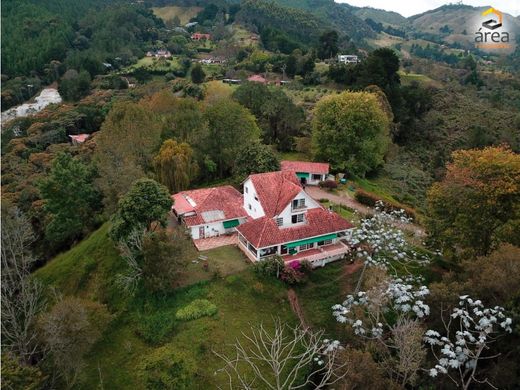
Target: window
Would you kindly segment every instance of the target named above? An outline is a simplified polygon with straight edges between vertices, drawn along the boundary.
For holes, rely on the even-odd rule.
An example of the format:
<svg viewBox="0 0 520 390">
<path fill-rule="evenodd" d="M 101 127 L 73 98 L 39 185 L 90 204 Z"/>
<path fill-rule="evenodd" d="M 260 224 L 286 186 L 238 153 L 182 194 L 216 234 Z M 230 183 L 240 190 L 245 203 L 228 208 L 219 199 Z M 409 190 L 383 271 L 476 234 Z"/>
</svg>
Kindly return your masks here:
<svg viewBox="0 0 520 390">
<path fill-rule="evenodd" d="M 313 248 L 314 246 L 314 244 L 312 243 L 308 244 L 304 244 L 299 246 L 299 250 L 302 251 Z"/>
<path fill-rule="evenodd" d="M 294 214 L 296 215 L 292 215 L 292 222 L 293 224 L 298 223 L 300 223 L 304 221 L 304 214 Z"/>
<path fill-rule="evenodd" d="M 322 177 L 322 175 L 318 174 L 313 174 L 312 176 L 312 180 L 316 181 L 320 181 Z"/>
<path fill-rule="evenodd" d="M 255 193 L 254 198 L 257 202 L 258 200 L 258 198 L 256 194 Z"/>
<path fill-rule="evenodd" d="M 276 218 L 276 222 L 277 226 L 282 226 L 283 224 L 283 217 L 279 217 L 281 218 Z"/>
<path fill-rule="evenodd" d="M 330 239 L 326 240 L 317 242 L 318 247 L 326 245 L 332 244 L 332 239 Z"/>
<path fill-rule="evenodd" d="M 298 209 L 305 208 L 305 199 L 294 199 L 292 202 L 292 209 Z"/>
<path fill-rule="evenodd" d="M 245 188 L 245 192 L 248 193 L 248 187 L 247 186 L 243 187 Z"/>
<path fill-rule="evenodd" d="M 250 210 L 252 210 L 252 208 L 251 204 L 248 204 L 249 211 Z"/>
</svg>

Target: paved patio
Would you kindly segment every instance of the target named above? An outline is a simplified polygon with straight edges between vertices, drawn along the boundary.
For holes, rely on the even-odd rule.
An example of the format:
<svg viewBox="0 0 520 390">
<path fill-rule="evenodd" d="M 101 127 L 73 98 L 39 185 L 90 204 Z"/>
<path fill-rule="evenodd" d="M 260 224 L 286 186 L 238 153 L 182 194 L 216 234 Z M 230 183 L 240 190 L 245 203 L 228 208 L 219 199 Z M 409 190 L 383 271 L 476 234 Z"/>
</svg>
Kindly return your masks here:
<svg viewBox="0 0 520 390">
<path fill-rule="evenodd" d="M 294 255 L 286 255 L 282 256 L 283 260 L 287 263 L 297 260 L 304 261 L 315 262 L 329 258 L 339 256 L 347 253 L 351 250 L 347 245 L 340 241 L 338 243 L 318 248 L 308 250 L 298 253 Z"/>
<path fill-rule="evenodd" d="M 234 233 L 230 235 L 225 235 L 201 239 L 197 239 L 193 240 L 197 250 L 201 251 L 213 249 L 219 247 L 230 245 L 237 245 L 238 243 L 237 235 L 238 234 Z"/>
</svg>

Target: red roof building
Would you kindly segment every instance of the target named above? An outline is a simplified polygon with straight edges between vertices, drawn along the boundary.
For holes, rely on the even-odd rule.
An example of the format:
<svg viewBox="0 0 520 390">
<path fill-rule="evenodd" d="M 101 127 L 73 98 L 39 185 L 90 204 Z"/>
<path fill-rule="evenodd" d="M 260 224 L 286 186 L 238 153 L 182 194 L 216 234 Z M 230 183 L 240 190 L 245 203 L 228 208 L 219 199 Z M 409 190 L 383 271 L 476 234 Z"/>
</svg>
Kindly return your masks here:
<svg viewBox="0 0 520 390">
<path fill-rule="evenodd" d="M 198 41 L 201 40 L 209 40 L 211 39 L 211 35 L 209 34 L 199 33 L 195 33 L 191 35 L 191 39 L 194 40 Z"/>
<path fill-rule="evenodd" d="M 249 77 L 248 78 L 247 80 L 251 82 L 257 82 L 265 84 L 267 84 L 267 81 L 263 76 L 259 75 L 253 75 Z"/>
<path fill-rule="evenodd" d="M 70 138 L 73 145 L 76 145 L 84 143 L 90 136 L 90 134 L 80 134 L 76 135 L 69 135 Z"/>
<path fill-rule="evenodd" d="M 296 161 L 281 161 L 281 171 L 294 171 L 302 183 L 302 184 L 307 185 L 317 185 L 321 181 L 325 181 L 329 173 L 329 164 L 327 163 L 312 162 Z"/>
</svg>

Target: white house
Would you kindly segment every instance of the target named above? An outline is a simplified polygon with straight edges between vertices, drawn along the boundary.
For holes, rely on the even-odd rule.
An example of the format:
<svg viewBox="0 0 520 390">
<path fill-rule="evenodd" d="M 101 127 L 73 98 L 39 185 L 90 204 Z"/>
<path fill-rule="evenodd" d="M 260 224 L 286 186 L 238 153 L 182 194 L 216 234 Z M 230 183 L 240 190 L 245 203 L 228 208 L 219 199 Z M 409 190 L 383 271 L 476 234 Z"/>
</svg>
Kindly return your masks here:
<svg viewBox="0 0 520 390">
<path fill-rule="evenodd" d="M 360 62 L 358 56 L 356 55 L 338 55 L 338 62 L 346 64 L 351 64 L 351 63 L 355 64 L 359 62 Z"/>
<path fill-rule="evenodd" d="M 234 232 L 236 226 L 245 222 L 248 215 L 242 206 L 242 195 L 234 188 L 230 186 L 223 186 L 210 188 L 185 191 L 172 195 L 173 204 L 172 211 L 184 225 L 188 228 L 193 239 L 199 239 L 222 235 Z"/>
<path fill-rule="evenodd" d="M 281 171 L 294 171 L 302 184 L 305 185 L 318 185 L 320 181 L 324 181 L 327 177 L 329 172 L 329 164 L 327 163 L 306 162 L 300 161 L 281 161 Z"/>
<path fill-rule="evenodd" d="M 305 192 L 294 170 L 281 171 L 249 175 L 244 184 L 244 208 L 251 218 L 246 222 L 237 226 L 239 246 L 252 261 L 258 261 L 273 255 L 281 255 L 286 262 L 307 260 L 314 266 L 320 266 L 343 257 L 350 249 L 344 239 L 347 231 L 352 225 L 337 214 L 324 208 Z"/>
</svg>

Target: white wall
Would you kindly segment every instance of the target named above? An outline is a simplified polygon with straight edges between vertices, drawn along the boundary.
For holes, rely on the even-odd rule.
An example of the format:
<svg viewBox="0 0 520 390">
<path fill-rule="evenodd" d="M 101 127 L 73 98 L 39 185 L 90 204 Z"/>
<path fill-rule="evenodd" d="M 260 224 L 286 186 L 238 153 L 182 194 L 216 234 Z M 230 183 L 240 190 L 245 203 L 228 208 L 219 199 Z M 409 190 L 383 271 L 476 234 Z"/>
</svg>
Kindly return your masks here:
<svg viewBox="0 0 520 390">
<path fill-rule="evenodd" d="M 259 201 L 260 200 L 255 199 L 256 191 L 252 182 L 249 178 L 244 182 L 244 203 L 243 207 L 250 216 L 255 219 L 263 217 L 265 213 Z"/>
<path fill-rule="evenodd" d="M 318 174 L 320 175 L 320 178 L 316 180 L 313 179 L 313 174 L 311 173 L 309 173 L 309 178 L 307 178 L 306 183 L 306 184 L 311 185 L 318 185 L 320 181 L 324 181 L 326 175 L 322 174 Z"/>
<path fill-rule="evenodd" d="M 203 225 L 192 226 L 190 229 L 190 233 L 193 239 L 197 239 L 202 238 L 199 234 L 199 228 L 203 226 L 205 231 L 205 238 L 211 237 L 213 236 L 222 235 L 230 232 L 235 231 L 235 228 L 225 229 L 223 225 L 223 221 L 217 221 L 219 222 L 207 223 Z M 238 218 L 241 224 L 246 221 L 246 218 Z"/>
<path fill-rule="evenodd" d="M 301 192 L 293 199 L 299 199 L 304 198 L 305 202 L 306 208 L 293 212 L 292 209 L 292 200 L 285 208 L 277 217 L 282 218 L 283 216 L 284 222 L 283 226 L 289 227 L 290 226 L 294 226 L 298 224 L 292 224 L 292 215 L 295 214 L 305 213 L 309 209 L 321 207 L 321 206 L 303 190 L 299 191 Z"/>
</svg>

